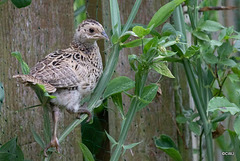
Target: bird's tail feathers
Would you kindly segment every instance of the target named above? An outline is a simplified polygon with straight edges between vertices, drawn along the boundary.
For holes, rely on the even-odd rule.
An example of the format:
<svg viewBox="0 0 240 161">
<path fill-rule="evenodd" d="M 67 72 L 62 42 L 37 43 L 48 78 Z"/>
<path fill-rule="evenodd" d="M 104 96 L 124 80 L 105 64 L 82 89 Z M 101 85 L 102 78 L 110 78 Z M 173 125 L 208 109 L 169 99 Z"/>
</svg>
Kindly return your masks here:
<svg viewBox="0 0 240 161">
<path fill-rule="evenodd" d="M 42 80 L 37 79 L 30 75 L 14 75 L 13 78 L 17 78 L 19 82 L 20 80 L 20 82 L 25 84 L 28 85 L 34 84 L 32 85 L 39 84 L 44 85 L 46 90 L 48 91 L 46 92 L 52 93 L 56 91 L 56 88 L 50 84 L 42 81 Z"/>
</svg>

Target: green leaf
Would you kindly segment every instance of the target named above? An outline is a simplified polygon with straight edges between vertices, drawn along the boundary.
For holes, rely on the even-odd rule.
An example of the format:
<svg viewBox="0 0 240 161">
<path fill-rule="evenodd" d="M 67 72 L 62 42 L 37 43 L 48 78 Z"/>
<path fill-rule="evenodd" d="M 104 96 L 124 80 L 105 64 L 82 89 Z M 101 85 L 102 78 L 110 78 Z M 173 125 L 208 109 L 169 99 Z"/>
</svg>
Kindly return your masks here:
<svg viewBox="0 0 240 161">
<path fill-rule="evenodd" d="M 233 127 L 234 129 L 234 130 L 238 136 L 239 141 L 240 139 L 240 115 L 239 115 L 235 118 L 234 123 Z"/>
<path fill-rule="evenodd" d="M 218 58 L 212 53 L 204 53 L 203 56 L 204 61 L 205 60 L 207 64 L 217 64 L 218 62 Z"/>
<path fill-rule="evenodd" d="M 169 136 L 165 135 L 161 135 L 159 139 L 155 139 L 155 144 L 157 147 L 158 148 L 162 150 L 167 154 L 175 161 L 182 161 L 182 157 L 179 152 L 175 144 Z"/>
<path fill-rule="evenodd" d="M 233 48 L 230 44 L 229 42 L 226 42 L 224 43 L 219 47 L 217 51 L 219 56 L 220 56 L 220 59 L 226 58 L 227 57 L 232 53 L 233 49 Z"/>
<path fill-rule="evenodd" d="M 128 60 L 131 67 L 134 71 L 137 71 L 137 67 L 136 62 L 138 58 L 137 55 L 133 54 L 132 55 L 128 55 Z"/>
<path fill-rule="evenodd" d="M 87 146 L 82 143 L 79 143 L 79 146 L 83 154 L 85 161 L 94 161 L 93 155 L 92 154 L 88 148 L 87 147 Z"/>
<path fill-rule="evenodd" d="M 112 27 L 113 35 L 116 34 L 118 36 L 120 36 L 121 32 L 121 25 L 120 14 L 119 10 L 118 1 L 116 0 L 110 0 L 110 5 L 111 19 Z"/>
<path fill-rule="evenodd" d="M 167 65 L 163 62 L 154 62 L 151 66 L 155 71 L 161 74 L 170 78 L 175 78 L 172 74 L 170 70 L 168 69 Z"/>
<path fill-rule="evenodd" d="M 192 34 L 196 37 L 201 40 L 207 41 L 211 41 L 210 40 L 207 34 L 201 31 L 193 31 Z"/>
<path fill-rule="evenodd" d="M 177 123 L 183 124 L 187 122 L 188 120 L 184 115 L 180 114 L 181 115 L 177 115 L 176 120 Z"/>
<path fill-rule="evenodd" d="M 212 46 L 218 46 L 218 47 L 222 45 L 222 42 L 215 40 L 210 40 L 211 47 Z"/>
<path fill-rule="evenodd" d="M 198 27 L 199 29 L 207 31 L 212 32 L 218 31 L 224 28 L 224 26 L 223 26 L 219 23 L 215 21 L 207 20 L 199 26 Z"/>
<path fill-rule="evenodd" d="M 214 97 L 209 101 L 207 110 L 208 114 L 209 112 L 213 112 L 217 110 L 218 111 L 226 112 L 230 112 L 232 114 L 230 115 L 235 115 L 235 114 L 240 112 L 240 108 L 235 104 L 228 101 L 227 98 L 223 97 Z"/>
<path fill-rule="evenodd" d="M 117 40 L 117 43 L 119 41 L 119 42 L 125 42 L 128 39 L 129 36 L 135 36 L 135 37 L 138 37 L 138 35 L 135 34 L 133 31 L 126 31 L 125 33 L 120 36 L 119 40 Z M 112 38 L 112 39 L 114 39 Z M 113 41 L 113 40 L 112 40 Z M 114 43 L 114 42 L 113 43 Z"/>
<path fill-rule="evenodd" d="M 123 145 L 123 150 L 124 148 L 122 155 L 124 155 L 126 150 L 131 149 L 141 143 L 142 143 L 142 141 L 140 142 L 127 145 Z"/>
<path fill-rule="evenodd" d="M 157 45 L 158 41 L 158 37 L 155 37 L 151 38 L 151 40 L 147 42 L 144 46 L 143 53 L 147 53 L 151 47 L 153 47 Z"/>
<path fill-rule="evenodd" d="M 157 27 L 166 21 L 170 16 L 176 7 L 181 4 L 181 3 L 185 1 L 186 0 L 174 0 L 170 2 L 161 7 L 154 15 L 150 21 L 148 25 L 148 28 L 152 26 L 154 27 L 152 28 L 156 28 Z"/>
<path fill-rule="evenodd" d="M 34 129 L 32 126 L 31 131 L 35 140 L 41 147 L 43 149 L 46 147 L 42 139 L 37 133 Z"/>
<path fill-rule="evenodd" d="M 108 138 L 113 145 L 116 145 L 117 143 L 113 137 L 111 136 L 105 131 L 106 134 Z"/>
<path fill-rule="evenodd" d="M 118 94 L 111 95 L 112 99 L 113 102 L 118 109 L 123 119 L 125 118 L 124 115 L 123 107 L 122 100 L 122 94 L 120 93 L 116 93 Z"/>
<path fill-rule="evenodd" d="M 20 52 L 12 52 L 12 54 L 11 52 L 12 56 L 14 56 L 19 62 L 21 66 L 22 73 L 26 75 L 29 74 L 30 70 L 28 66 L 23 60 Z"/>
<path fill-rule="evenodd" d="M 184 57 L 188 58 L 192 57 L 195 53 L 199 51 L 199 47 L 197 46 L 192 45 L 192 46 L 189 47 L 184 55 Z"/>
<path fill-rule="evenodd" d="M 158 85 L 156 84 L 151 84 L 149 85 L 144 87 L 143 90 L 141 98 L 142 102 L 139 104 L 138 109 L 139 110 L 140 110 L 145 107 L 150 103 L 152 102 L 152 101 L 155 97 L 157 93 L 158 87 Z"/>
<path fill-rule="evenodd" d="M 145 38 L 141 39 L 138 39 L 131 41 L 127 43 L 124 43 L 120 44 L 122 48 L 131 48 L 135 47 L 140 46 L 143 44 L 144 45 L 149 42 L 152 38 Z"/>
<path fill-rule="evenodd" d="M 0 81 L 0 113 L 1 111 L 1 107 L 3 103 L 4 97 L 4 90 L 3 85 Z"/>
<path fill-rule="evenodd" d="M 240 155 L 240 142 L 236 133 L 235 132 L 228 129 L 227 130 L 228 132 L 231 140 L 232 146 L 233 144 L 234 153 L 236 154 L 236 158 L 239 159 L 236 161 L 239 161 Z"/>
<path fill-rule="evenodd" d="M 212 120 L 210 121 L 213 123 L 224 121 L 230 114 L 231 113 L 222 113 L 222 114 L 218 116 Z"/>
<path fill-rule="evenodd" d="M 199 136 L 200 136 L 201 132 L 201 130 L 199 126 L 196 122 L 190 122 L 189 125 L 189 127 L 191 131 Z"/>
<path fill-rule="evenodd" d="M 234 60 L 230 59 L 226 59 L 228 58 L 221 60 L 217 63 L 227 66 L 232 67 L 233 67 L 237 65 L 237 64 Z"/>
<path fill-rule="evenodd" d="M 124 92 L 122 91 L 126 91 L 130 89 L 134 88 L 135 84 L 136 83 L 129 78 L 124 76 L 120 76 L 120 77 L 115 78 L 109 82 L 109 83 L 103 95 L 103 97 L 104 99 L 114 94 Z"/>
<path fill-rule="evenodd" d="M 150 33 L 151 29 L 149 28 L 146 29 L 141 26 L 135 26 L 135 28 L 134 26 L 132 30 L 138 37 L 142 38 L 148 34 Z"/>
<path fill-rule="evenodd" d="M 24 159 L 24 155 L 21 149 L 17 144 L 17 139 L 16 137 L 12 139 L 3 145 L 0 149 L 0 160 L 7 161 L 23 161 Z"/>
<path fill-rule="evenodd" d="M 31 4 L 31 0 L 11 0 L 14 5 L 18 8 L 22 8 L 27 6 Z"/>
</svg>

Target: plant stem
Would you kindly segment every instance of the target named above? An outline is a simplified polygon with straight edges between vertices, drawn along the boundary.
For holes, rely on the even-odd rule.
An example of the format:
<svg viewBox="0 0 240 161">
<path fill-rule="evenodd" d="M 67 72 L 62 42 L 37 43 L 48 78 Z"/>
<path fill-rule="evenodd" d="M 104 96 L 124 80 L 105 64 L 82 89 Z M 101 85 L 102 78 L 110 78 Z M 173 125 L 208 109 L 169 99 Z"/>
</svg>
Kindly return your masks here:
<svg viewBox="0 0 240 161">
<path fill-rule="evenodd" d="M 136 85 L 135 88 L 135 95 L 132 99 L 130 106 L 130 107 L 127 113 L 126 118 L 122 123 L 119 140 L 115 150 L 114 151 L 111 157 L 110 161 L 118 161 L 121 154 L 122 148 L 126 139 L 127 133 L 129 129 L 133 119 L 137 111 L 137 108 L 140 102 L 138 99 L 141 96 L 142 92 L 143 89 L 147 79 L 148 73 L 148 68 L 145 68 L 141 65 L 139 65 L 138 71 L 135 76 Z"/>
<path fill-rule="evenodd" d="M 185 70 L 188 82 L 195 105 L 202 121 L 203 122 L 203 126 L 206 143 L 207 149 L 207 153 L 208 161 L 213 161 L 213 154 L 212 139 L 211 128 L 209 123 L 207 119 L 206 111 L 205 110 L 204 103 L 200 94 L 199 93 L 199 86 L 197 82 L 193 73 L 191 65 L 189 61 L 185 58 L 183 58 L 183 60 L 184 70 Z M 183 33 L 187 33 L 184 25 L 185 23 L 183 18 L 184 17 L 179 15 L 183 15 L 182 9 L 181 7 L 177 7 L 174 13 L 174 21 L 176 30 L 177 30 Z M 191 23 L 192 23 L 195 28 L 196 23 L 194 19 L 192 19 Z M 192 17 L 195 17 L 196 19 L 196 15 Z M 184 35 L 186 38 L 186 34 Z M 181 55 L 183 54 L 182 52 Z M 206 106 L 206 101 L 205 104 Z"/>
</svg>

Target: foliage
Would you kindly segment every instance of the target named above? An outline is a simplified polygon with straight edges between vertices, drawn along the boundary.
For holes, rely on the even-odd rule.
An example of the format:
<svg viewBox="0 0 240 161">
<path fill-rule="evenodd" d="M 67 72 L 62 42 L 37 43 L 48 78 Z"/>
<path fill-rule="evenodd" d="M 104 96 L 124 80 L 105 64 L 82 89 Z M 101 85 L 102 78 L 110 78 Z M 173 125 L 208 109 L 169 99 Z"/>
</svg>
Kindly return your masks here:
<svg viewBox="0 0 240 161">
<path fill-rule="evenodd" d="M 172 158 L 176 161 L 182 161 L 182 158 L 175 144 L 169 136 L 165 135 L 161 135 L 159 139 L 155 139 L 155 143 L 157 147 L 158 148 L 164 151 L 165 152 Z"/>
<path fill-rule="evenodd" d="M 79 146 L 83 153 L 85 160 L 86 161 L 94 161 L 94 159 L 90 151 L 87 147 L 87 146 L 82 143 L 79 143 Z"/>
<path fill-rule="evenodd" d="M 33 0 L 11 0 L 12 3 L 18 8 L 23 8 L 30 5 L 32 1 Z M 1 5 L 7 2 L 9 0 L 0 0 L 0 5 Z"/>
<path fill-rule="evenodd" d="M 0 147 L 0 160 L 7 161 L 24 161 L 24 155 L 21 149 L 17 143 L 17 139 L 16 137 L 12 139 Z"/>
</svg>

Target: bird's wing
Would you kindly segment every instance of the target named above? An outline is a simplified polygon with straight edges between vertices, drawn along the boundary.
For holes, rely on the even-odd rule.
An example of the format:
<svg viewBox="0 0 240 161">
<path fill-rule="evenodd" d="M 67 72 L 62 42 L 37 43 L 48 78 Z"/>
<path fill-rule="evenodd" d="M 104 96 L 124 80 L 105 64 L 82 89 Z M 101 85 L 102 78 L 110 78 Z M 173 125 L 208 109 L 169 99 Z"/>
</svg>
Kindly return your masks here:
<svg viewBox="0 0 240 161">
<path fill-rule="evenodd" d="M 31 69 L 30 74 L 32 76 L 37 79 L 48 83 L 57 88 L 59 88 L 76 87 L 81 80 L 81 75 L 77 73 L 75 69 L 76 67 L 76 62 L 72 61 L 72 57 L 75 53 L 69 49 L 65 49 L 67 50 L 59 50 L 54 53 L 52 53 L 47 56 L 43 60 L 39 62 Z"/>
</svg>

